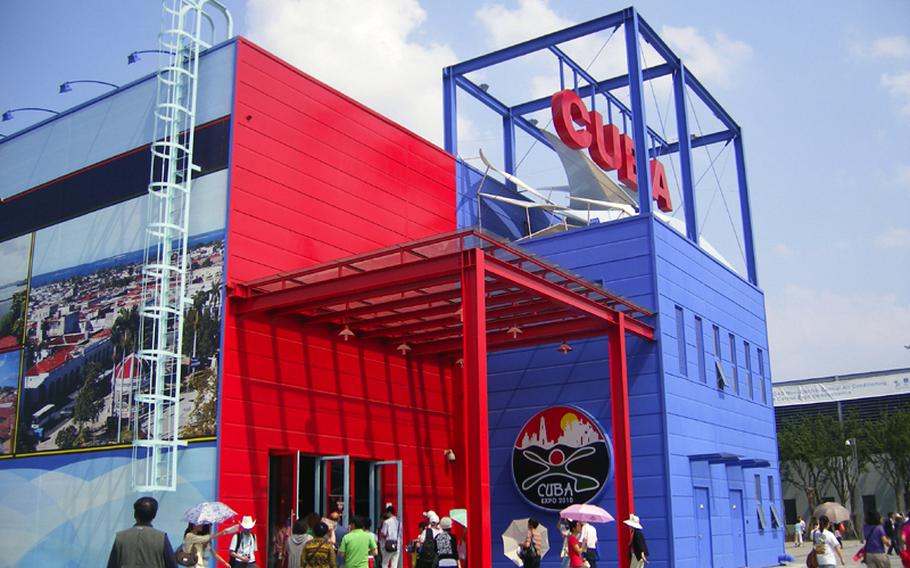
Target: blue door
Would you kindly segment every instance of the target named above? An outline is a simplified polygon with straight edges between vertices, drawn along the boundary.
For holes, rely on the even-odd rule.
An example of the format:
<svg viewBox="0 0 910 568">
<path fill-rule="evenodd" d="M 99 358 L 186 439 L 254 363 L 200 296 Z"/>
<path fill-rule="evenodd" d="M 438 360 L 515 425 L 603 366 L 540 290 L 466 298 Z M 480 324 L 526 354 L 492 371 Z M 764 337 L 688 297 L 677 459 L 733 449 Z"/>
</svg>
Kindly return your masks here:
<svg viewBox="0 0 910 568">
<path fill-rule="evenodd" d="M 708 488 L 694 487 L 697 549 L 697 566 L 701 568 L 713 568 L 711 517 L 709 495 Z"/>
<path fill-rule="evenodd" d="M 745 526 L 744 522 L 743 501 L 742 491 L 732 489 L 729 493 L 730 498 L 731 516 L 732 547 L 734 563 L 735 567 L 740 568 L 746 566 Z"/>
</svg>

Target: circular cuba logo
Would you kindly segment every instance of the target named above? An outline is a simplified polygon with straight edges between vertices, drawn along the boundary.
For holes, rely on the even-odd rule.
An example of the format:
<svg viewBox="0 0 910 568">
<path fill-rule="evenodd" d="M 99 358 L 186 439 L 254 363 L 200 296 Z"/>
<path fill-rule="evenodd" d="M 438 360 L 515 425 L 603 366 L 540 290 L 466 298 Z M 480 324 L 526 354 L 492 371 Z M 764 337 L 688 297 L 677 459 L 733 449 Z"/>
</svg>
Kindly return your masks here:
<svg viewBox="0 0 910 568">
<path fill-rule="evenodd" d="M 561 510 L 570 505 L 585 503 L 596 497 L 612 474 L 612 451 L 609 440 L 595 420 L 580 409 L 568 406 L 555 406 L 540 411 L 528 420 L 520 431 L 513 449 L 512 462 L 513 477 L 518 490 L 526 500 L 536 507 L 549 510 Z"/>
</svg>

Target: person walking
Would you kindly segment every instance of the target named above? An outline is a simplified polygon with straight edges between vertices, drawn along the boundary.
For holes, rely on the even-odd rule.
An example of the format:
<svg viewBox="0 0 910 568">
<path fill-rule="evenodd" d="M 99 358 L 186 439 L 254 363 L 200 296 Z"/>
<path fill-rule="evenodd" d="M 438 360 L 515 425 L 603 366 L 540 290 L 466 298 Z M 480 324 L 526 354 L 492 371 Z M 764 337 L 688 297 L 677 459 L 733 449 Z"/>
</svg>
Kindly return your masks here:
<svg viewBox="0 0 910 568">
<path fill-rule="evenodd" d="M 320 521 L 312 530 L 312 538 L 305 544 L 298 566 L 301 568 L 336 568 L 336 554 L 334 546 L 328 541 L 329 529 L 327 523 Z"/>
<path fill-rule="evenodd" d="M 539 521 L 534 518 L 530 518 L 527 524 L 528 530 L 526 538 L 521 545 L 521 556 L 524 568 L 539 568 L 541 560 L 542 538 L 539 528 Z"/>
<path fill-rule="evenodd" d="M 306 543 L 306 526 L 303 519 L 297 518 L 294 522 L 292 528 L 292 533 L 288 540 L 287 544 L 286 557 L 288 561 L 288 568 L 300 568 L 301 564 L 301 559 L 304 547 Z"/>
<path fill-rule="evenodd" d="M 136 566 L 141 566 L 151 568 L 177 568 L 175 556 L 166 533 L 153 528 L 152 522 L 156 516 L 158 508 L 158 503 L 153 497 L 142 497 L 133 504 L 135 524 L 130 528 L 117 533 L 112 547 L 107 566 L 109 568 L 124 568 Z"/>
<path fill-rule="evenodd" d="M 395 508 L 389 503 L 384 512 L 385 518 L 382 523 L 379 533 L 379 547 L 381 555 L 381 568 L 397 568 L 399 563 L 401 544 L 401 523 L 397 516 Z"/>
<path fill-rule="evenodd" d="M 812 539 L 818 564 L 818 568 L 834 568 L 837 564 L 838 557 L 841 564 L 846 564 L 842 552 L 842 548 L 833 533 L 829 530 L 830 526 L 830 522 L 827 516 L 821 516 L 818 520 L 818 527 L 812 534 Z"/>
<path fill-rule="evenodd" d="M 863 532 L 865 543 L 864 547 L 865 557 L 865 563 L 871 568 L 887 568 L 891 565 L 886 553 L 886 547 L 891 546 L 891 539 L 886 535 L 884 527 L 882 525 L 882 517 L 880 513 L 873 511 L 869 511 L 866 515 Z"/>
<path fill-rule="evenodd" d="M 794 533 L 794 541 L 796 547 L 800 547 L 803 543 L 803 537 L 806 527 L 805 522 L 801 516 L 799 516 L 796 523 L 793 525 Z"/>
<path fill-rule="evenodd" d="M 452 533 L 453 520 L 449 517 L 443 517 L 439 523 L 440 532 L 435 537 L 438 563 L 437 564 L 438 568 L 461 568 L 461 563 L 458 556 L 457 539 Z"/>
<path fill-rule="evenodd" d="M 234 568 L 258 568 L 256 561 L 256 553 L 258 549 L 256 537 L 252 532 L 257 522 L 250 516 L 243 516 L 240 525 L 240 531 L 233 535 L 229 547 L 229 551 L 231 559 L 230 566 Z"/>
<path fill-rule="evenodd" d="M 196 524 L 190 523 L 187 527 L 184 534 L 184 538 L 182 546 L 184 551 L 195 554 L 196 560 L 195 568 L 205 568 L 208 566 L 207 557 L 210 553 L 215 556 L 216 560 L 226 566 L 231 566 L 215 552 L 211 545 L 212 540 L 232 529 L 228 529 L 219 533 L 211 534 L 211 524 L 205 523 Z"/>
<path fill-rule="evenodd" d="M 583 557 L 591 568 L 597 568 L 597 561 L 599 556 L 597 552 L 597 541 L 598 541 L 596 529 L 591 523 L 582 523 L 581 538 L 584 549 Z"/>
<path fill-rule="evenodd" d="M 626 526 L 630 527 L 631 532 L 630 537 L 629 551 L 630 557 L 630 568 L 640 568 L 649 563 L 648 557 L 649 552 L 643 532 L 639 517 L 631 513 L 629 519 L 623 521 Z"/>
<path fill-rule="evenodd" d="M 350 568 L 369 568 L 369 557 L 377 555 L 378 549 L 374 535 L 366 530 L 368 526 L 367 520 L 363 516 L 355 515 L 352 521 L 353 530 L 344 535 L 339 548 L 339 553 L 343 558 L 346 566 Z"/>
<path fill-rule="evenodd" d="M 580 539 L 582 528 L 581 523 L 576 521 L 570 521 L 568 526 L 570 533 L 567 542 L 567 549 L 569 561 L 568 566 L 571 568 L 579 568 L 585 566 L 585 561 L 582 555 L 584 550 Z"/>
<path fill-rule="evenodd" d="M 893 541 L 895 536 L 895 526 L 894 522 L 895 514 L 892 512 L 888 512 L 884 518 L 884 526 L 883 524 L 884 531 L 887 537 Z M 893 551 L 891 546 L 886 554 L 891 555 Z"/>
</svg>

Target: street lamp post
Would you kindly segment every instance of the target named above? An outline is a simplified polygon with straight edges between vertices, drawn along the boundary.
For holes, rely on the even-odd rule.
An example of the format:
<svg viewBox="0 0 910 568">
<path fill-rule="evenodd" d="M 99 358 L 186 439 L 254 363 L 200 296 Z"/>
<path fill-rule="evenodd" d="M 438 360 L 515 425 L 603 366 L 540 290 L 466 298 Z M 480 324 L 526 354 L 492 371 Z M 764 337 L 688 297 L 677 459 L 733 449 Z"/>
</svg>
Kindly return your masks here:
<svg viewBox="0 0 910 568">
<path fill-rule="evenodd" d="M 860 471 L 858 459 L 857 441 L 855 437 L 846 440 L 845 445 L 851 448 L 852 452 L 855 471 L 855 475 L 854 482 L 850 488 L 851 508 L 851 515 L 853 518 L 852 528 L 854 534 L 858 534 L 856 520 L 856 490 L 859 483 Z"/>
</svg>

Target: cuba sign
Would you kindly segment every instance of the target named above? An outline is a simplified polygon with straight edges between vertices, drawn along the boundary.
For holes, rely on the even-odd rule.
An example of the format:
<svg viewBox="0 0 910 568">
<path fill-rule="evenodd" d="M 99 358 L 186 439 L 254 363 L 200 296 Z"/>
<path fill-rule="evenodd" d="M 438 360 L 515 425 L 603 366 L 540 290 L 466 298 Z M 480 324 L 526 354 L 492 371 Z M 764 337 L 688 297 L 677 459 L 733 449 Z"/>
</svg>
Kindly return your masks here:
<svg viewBox="0 0 910 568">
<path fill-rule="evenodd" d="M 528 420 L 518 434 L 513 450 L 512 463 L 512 473 L 517 489 L 526 500 L 538 508 L 557 511 L 574 504 L 586 503 L 597 496 L 611 476 L 612 456 L 609 440 L 595 420 L 579 409 L 568 406 L 555 406 L 540 411 Z"/>
<path fill-rule="evenodd" d="M 601 168 L 606 171 L 617 170 L 618 180 L 629 189 L 636 191 L 638 186 L 634 142 L 628 135 L 620 133 L 617 127 L 611 124 L 604 124 L 602 115 L 596 111 L 589 111 L 580 97 L 573 90 L 564 90 L 554 94 L 551 100 L 552 117 L 558 135 L 562 142 L 571 148 L 577 150 L 588 149 L 591 159 Z M 657 203 L 659 209 L 666 212 L 673 211 L 664 166 L 656 159 L 651 159 L 650 166 L 653 198 Z"/>
</svg>

